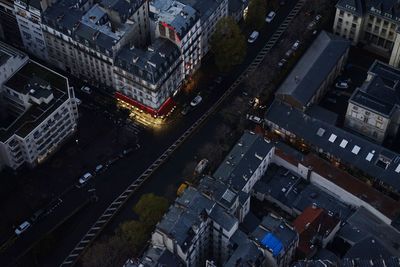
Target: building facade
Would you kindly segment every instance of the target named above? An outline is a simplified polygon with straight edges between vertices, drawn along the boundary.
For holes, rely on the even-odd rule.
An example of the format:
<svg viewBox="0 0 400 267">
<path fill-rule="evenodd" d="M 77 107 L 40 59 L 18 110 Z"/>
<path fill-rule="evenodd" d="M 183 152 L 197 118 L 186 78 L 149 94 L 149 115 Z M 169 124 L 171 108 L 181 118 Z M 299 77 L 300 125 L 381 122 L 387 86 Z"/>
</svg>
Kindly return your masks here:
<svg viewBox="0 0 400 267">
<path fill-rule="evenodd" d="M 24 164 L 33 167 L 42 162 L 50 155 L 56 151 L 65 140 L 75 132 L 77 125 L 78 112 L 73 89 L 69 86 L 67 78 L 31 60 L 25 60 L 3 84 L 1 92 L 1 104 L 2 110 L 0 119 L 4 122 L 0 130 L 0 165 L 16 169 Z M 9 54 L 9 52 L 1 49 L 0 53 L 5 54 Z M 10 64 L 5 68 L 13 68 L 14 66 Z"/>
<path fill-rule="evenodd" d="M 398 1 L 394 0 L 381 1 L 369 0 L 349 1 L 351 0 L 340 0 L 336 6 L 336 13 L 333 28 L 333 32 L 351 41 L 353 45 L 360 43 L 365 45 L 370 49 L 390 59 L 390 64 L 397 67 L 400 60 L 400 38 L 398 29 L 400 18 L 400 13 L 398 5 Z"/>
<path fill-rule="evenodd" d="M 113 69 L 114 59 L 118 51 L 126 45 L 139 47 L 147 42 L 148 22 L 148 6 L 147 1 L 135 1 L 127 2 L 122 0 L 110 1 L 105 0 L 93 5 L 90 1 L 76 1 L 72 4 L 68 1 L 61 0 L 44 12 L 43 29 L 48 48 L 49 62 L 55 66 L 85 80 L 89 83 L 101 87 L 105 86 L 109 87 L 113 87 Z"/>
<path fill-rule="evenodd" d="M 354 91 L 349 101 L 345 119 L 345 126 L 381 144 L 388 136 L 394 138 L 397 136 L 400 123 L 400 83 L 400 72 L 398 69 L 376 60 L 369 69 L 367 78 L 363 85 Z"/>
<path fill-rule="evenodd" d="M 41 16 L 43 11 L 45 11 L 50 4 L 47 0 L 37 1 L 33 1 L 15 0 L 14 5 L 15 13 L 18 24 L 18 26 L 25 50 L 31 54 L 43 60 L 47 61 L 47 50 L 42 28 Z"/>
<path fill-rule="evenodd" d="M 14 9 L 14 4 L 12 0 L 0 0 L 0 40 L 4 41 L 13 46 L 19 48 L 23 47 L 21 36 L 17 31 L 18 27 L 18 23 L 16 17 Z"/>
<path fill-rule="evenodd" d="M 180 89 L 183 79 L 183 64 L 178 47 L 167 39 L 158 38 L 145 50 L 126 47 L 121 49 L 117 55 L 114 65 L 113 80 L 117 98 L 130 104 L 146 111 L 153 115 L 162 115 L 166 112 L 172 96 Z"/>
<path fill-rule="evenodd" d="M 152 14 L 153 22 L 155 29 L 155 36 L 158 38 L 166 38 L 175 44 L 176 44 L 180 51 L 184 65 L 183 75 L 186 80 L 196 70 L 200 67 L 202 51 L 201 50 L 201 37 L 202 31 L 200 18 L 200 14 L 191 6 L 178 1 L 171 1 L 155 0 L 150 3 L 150 11 Z"/>
</svg>

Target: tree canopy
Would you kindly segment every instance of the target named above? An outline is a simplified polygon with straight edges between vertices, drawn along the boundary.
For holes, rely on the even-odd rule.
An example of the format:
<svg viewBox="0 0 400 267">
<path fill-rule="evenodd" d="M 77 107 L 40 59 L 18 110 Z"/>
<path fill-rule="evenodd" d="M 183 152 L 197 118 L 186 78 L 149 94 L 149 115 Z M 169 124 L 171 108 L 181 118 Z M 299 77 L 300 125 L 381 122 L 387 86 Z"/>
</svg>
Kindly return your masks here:
<svg viewBox="0 0 400 267">
<path fill-rule="evenodd" d="M 250 0 L 248 7 L 248 10 L 247 15 L 245 19 L 246 25 L 251 29 L 260 30 L 263 26 L 265 22 L 266 12 L 267 8 L 266 1 L 264 0 Z"/>
<path fill-rule="evenodd" d="M 216 29 L 214 33 L 211 38 L 210 44 L 211 46 L 211 50 L 214 54 L 215 58 L 215 62 L 220 71 L 228 71 L 234 66 L 240 64 L 244 60 L 246 53 L 246 42 L 245 38 L 240 29 L 234 20 L 230 17 L 226 17 L 219 20 L 216 26 Z"/>
<path fill-rule="evenodd" d="M 103 241 L 98 242 L 91 246 L 85 254 L 83 258 L 83 265 L 86 267 L 105 267 L 122 266 L 123 264 L 129 257 L 138 256 L 148 240 L 155 225 L 162 217 L 167 210 L 169 205 L 168 200 L 163 197 L 157 196 L 153 194 L 146 194 L 141 196 L 140 200 L 138 202 L 133 208 L 134 212 L 139 216 L 139 220 L 133 220 L 122 223 L 116 230 L 114 235 Z"/>
</svg>

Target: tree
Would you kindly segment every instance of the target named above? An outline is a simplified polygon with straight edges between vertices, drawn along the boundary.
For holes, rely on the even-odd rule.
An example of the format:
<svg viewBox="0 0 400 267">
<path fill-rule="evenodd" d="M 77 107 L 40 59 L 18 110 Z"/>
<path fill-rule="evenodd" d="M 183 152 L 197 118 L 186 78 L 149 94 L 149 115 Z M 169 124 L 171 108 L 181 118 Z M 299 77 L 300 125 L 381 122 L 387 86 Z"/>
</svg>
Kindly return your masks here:
<svg viewBox="0 0 400 267">
<path fill-rule="evenodd" d="M 211 49 L 215 57 L 215 62 L 217 66 L 220 71 L 228 71 L 234 66 L 240 64 L 244 60 L 246 53 L 246 41 L 238 26 L 234 20 L 230 17 L 226 17 L 219 20 L 217 24 L 215 32 L 212 36 L 210 41 Z"/>
<path fill-rule="evenodd" d="M 249 28 L 258 30 L 262 28 L 265 22 L 266 12 L 267 7 L 266 6 L 266 1 L 264 0 L 250 0 L 248 7 L 247 17 L 246 15 L 245 21 Z"/>
<path fill-rule="evenodd" d="M 138 255 L 145 244 L 150 237 L 151 230 L 148 225 L 147 225 L 142 222 L 133 220 L 134 221 L 128 221 L 121 224 L 117 230 L 115 236 L 125 239 L 129 247 L 129 249 L 133 255 Z"/>
<path fill-rule="evenodd" d="M 122 266 L 128 258 L 132 255 L 130 249 L 129 245 L 127 241 L 123 236 L 119 235 L 115 235 L 107 240 L 97 242 L 92 246 L 88 250 L 83 256 L 83 266 L 88 267 L 107 267 Z"/>
<path fill-rule="evenodd" d="M 152 193 L 143 195 L 138 202 L 133 209 L 135 213 L 139 216 L 139 220 L 146 225 L 152 227 L 161 219 L 163 215 L 167 210 L 169 205 L 168 200 L 163 197 L 157 196 Z"/>
</svg>

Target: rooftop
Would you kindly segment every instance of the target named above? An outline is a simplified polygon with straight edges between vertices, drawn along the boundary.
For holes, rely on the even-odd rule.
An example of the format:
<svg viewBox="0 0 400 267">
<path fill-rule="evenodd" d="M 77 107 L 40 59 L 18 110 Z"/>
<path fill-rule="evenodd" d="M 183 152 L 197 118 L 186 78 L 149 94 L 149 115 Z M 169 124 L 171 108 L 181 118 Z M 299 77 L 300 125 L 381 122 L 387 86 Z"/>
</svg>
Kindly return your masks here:
<svg viewBox="0 0 400 267">
<path fill-rule="evenodd" d="M 49 94 L 53 94 L 50 102 L 45 101 L 40 104 L 36 104 L 32 101 L 30 102 L 31 106 L 27 109 L 7 127 L 0 128 L 0 141 L 5 142 L 14 134 L 15 134 L 23 138 L 27 135 L 61 105 L 68 99 L 68 82 L 66 78 L 58 74 L 33 61 L 30 61 L 14 74 L 4 85 L 5 87 L 25 95 L 28 94 L 36 98 L 48 98 Z"/>
<path fill-rule="evenodd" d="M 239 196 L 220 180 L 217 180 L 209 176 L 204 176 L 206 177 L 202 178 L 197 188 L 200 191 L 206 196 L 219 204 L 228 210 L 233 211 L 238 201 Z"/>
<path fill-rule="evenodd" d="M 396 191 L 400 192 L 400 155 L 365 139 L 335 126 L 309 116 L 278 101 L 274 101 L 266 114 L 266 121 L 270 122 L 292 133 L 306 142 L 341 160 L 345 164 L 355 167 L 371 177 L 391 187 Z"/>
<path fill-rule="evenodd" d="M 298 238 L 297 232 L 290 228 L 283 219 L 277 217 L 271 214 L 264 217 L 259 226 L 253 231 L 252 235 L 255 240 L 262 246 L 266 248 L 271 251 L 274 257 L 285 254 L 288 249 L 294 244 Z"/>
<path fill-rule="evenodd" d="M 123 0 L 105 0 L 90 6 L 86 5 L 87 0 L 60 0 L 47 9 L 43 15 L 43 24 L 47 25 L 57 30 L 62 32 L 82 44 L 108 56 L 112 56 L 114 51 L 113 47 L 118 43 L 131 26 L 126 20 L 143 4 L 144 0 L 125 1 Z M 108 14 L 111 11 L 118 15 L 122 23 L 113 22 Z"/>
<path fill-rule="evenodd" d="M 339 0 L 336 6 L 354 14 L 361 16 L 367 13 L 375 15 L 390 20 L 397 22 L 400 21 L 400 6 L 397 0 L 384 0 L 386 1 L 378 0 Z"/>
<path fill-rule="evenodd" d="M 332 196 L 327 192 L 319 188 L 312 184 L 309 184 L 302 178 L 283 167 L 272 164 L 270 164 L 264 176 L 254 186 L 253 190 L 269 195 L 283 204 L 298 211 L 302 212 L 312 205 L 325 209 L 328 212 L 333 215 L 338 216 L 342 219 L 348 218 L 352 212 L 350 207 L 340 201 L 336 198 Z M 281 151 L 276 150 L 276 154 Z"/>
<path fill-rule="evenodd" d="M 123 47 L 118 53 L 116 58 L 115 65 L 124 70 L 152 84 L 162 83 L 168 76 L 167 74 L 177 61 L 180 60 L 180 53 L 178 47 L 169 40 L 162 38 L 157 38 L 147 50 L 143 50 L 135 48 Z"/>
<path fill-rule="evenodd" d="M 194 8 L 189 5 L 182 3 L 182 1 L 168 0 L 153 0 L 151 4 L 155 9 L 154 17 L 158 22 L 163 23 L 166 30 L 170 27 L 177 33 L 179 39 L 183 39 L 186 34 L 195 24 L 199 19 L 199 14 Z"/>
<path fill-rule="evenodd" d="M 340 222 L 339 218 L 331 215 L 327 213 L 324 209 L 313 206 L 307 208 L 297 217 L 293 223 L 294 227 L 299 234 L 299 242 L 298 249 L 305 257 L 309 256 L 318 243 L 318 240 L 322 239 L 327 237 Z"/>
<path fill-rule="evenodd" d="M 231 187 L 234 191 L 241 191 L 246 184 L 248 180 L 259 166 L 261 161 L 266 157 L 273 147 L 273 144 L 259 135 L 246 131 L 214 173 L 213 177 L 220 180 Z"/>
<path fill-rule="evenodd" d="M 143 256 L 140 261 L 140 265 L 132 265 L 132 267 L 155 267 L 166 266 L 183 267 L 184 265 L 180 258 L 173 254 L 169 251 L 166 248 L 162 249 L 155 247 L 150 247 Z M 129 266 L 123 266 L 126 267 L 131 267 Z"/>
<path fill-rule="evenodd" d="M 338 263 L 327 260 L 304 260 L 298 261 L 291 267 L 335 267 L 339 266 L 344 267 L 374 267 L 378 266 L 391 267 L 400 267 L 400 259 L 395 257 L 388 257 L 390 258 L 372 259 L 374 260 L 364 259 L 344 259 Z"/>
<path fill-rule="evenodd" d="M 387 117 L 389 117 L 395 110 L 395 108 L 400 108 L 400 70 L 379 61 L 375 61 L 370 68 L 368 73 L 370 78 L 369 80 L 365 81 L 361 87 L 356 89 L 349 101 L 354 104 L 358 105 Z"/>
<path fill-rule="evenodd" d="M 279 88 L 276 93 L 277 96 L 283 99 L 290 99 L 291 102 L 295 102 L 296 107 L 306 107 L 309 102 L 326 79 L 327 75 L 335 68 L 338 62 L 344 54 L 346 54 L 350 46 L 350 42 L 342 38 L 326 32 L 322 31 L 298 62 Z"/>
<path fill-rule="evenodd" d="M 239 230 L 237 230 L 232 237 L 231 241 L 233 248 L 233 253 L 228 259 L 222 266 L 227 267 L 246 267 L 261 266 L 263 259 L 263 255 L 261 251 L 257 247 L 248 237 L 246 234 Z"/>
<path fill-rule="evenodd" d="M 366 259 L 371 258 L 378 258 L 392 256 L 400 257 L 400 233 L 396 230 L 379 219 L 362 207 L 360 207 L 347 221 L 347 223 L 339 231 L 337 235 L 353 245 L 353 249 L 351 249 L 347 252 L 346 257 L 362 258 Z"/>
</svg>

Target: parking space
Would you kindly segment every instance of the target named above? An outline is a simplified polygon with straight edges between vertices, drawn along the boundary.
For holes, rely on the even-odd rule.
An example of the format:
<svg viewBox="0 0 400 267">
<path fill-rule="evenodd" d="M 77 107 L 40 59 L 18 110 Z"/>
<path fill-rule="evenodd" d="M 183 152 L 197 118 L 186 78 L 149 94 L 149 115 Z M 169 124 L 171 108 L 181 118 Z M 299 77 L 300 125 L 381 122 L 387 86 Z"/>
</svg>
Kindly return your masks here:
<svg viewBox="0 0 400 267">
<path fill-rule="evenodd" d="M 338 125 L 343 126 L 345 116 L 347 109 L 349 99 L 356 88 L 362 85 L 366 78 L 368 69 L 376 57 L 377 56 L 370 53 L 359 48 L 352 47 L 349 53 L 349 57 L 344 69 L 340 76 L 335 80 L 326 96 L 321 101 L 320 105 L 339 115 L 338 120 Z"/>
</svg>

